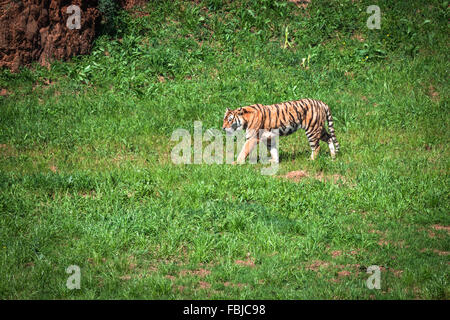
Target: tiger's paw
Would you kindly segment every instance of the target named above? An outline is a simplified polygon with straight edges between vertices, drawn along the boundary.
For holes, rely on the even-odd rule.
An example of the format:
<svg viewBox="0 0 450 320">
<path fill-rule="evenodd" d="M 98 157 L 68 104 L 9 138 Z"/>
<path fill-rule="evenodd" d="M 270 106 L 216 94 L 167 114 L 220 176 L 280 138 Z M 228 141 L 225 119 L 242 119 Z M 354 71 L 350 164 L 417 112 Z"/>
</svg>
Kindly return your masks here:
<svg viewBox="0 0 450 320">
<path fill-rule="evenodd" d="M 279 159 L 271 159 L 270 158 L 269 163 L 274 164 L 278 164 L 279 163 Z"/>
</svg>

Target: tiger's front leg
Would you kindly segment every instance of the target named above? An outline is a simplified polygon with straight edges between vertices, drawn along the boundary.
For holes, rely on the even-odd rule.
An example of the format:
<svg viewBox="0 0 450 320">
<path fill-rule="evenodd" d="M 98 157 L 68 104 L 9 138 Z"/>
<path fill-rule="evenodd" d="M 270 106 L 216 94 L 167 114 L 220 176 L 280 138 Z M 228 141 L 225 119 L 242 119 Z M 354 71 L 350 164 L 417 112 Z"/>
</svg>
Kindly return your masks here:
<svg viewBox="0 0 450 320">
<path fill-rule="evenodd" d="M 251 152 L 259 141 L 259 139 L 255 136 L 251 136 L 253 137 L 248 138 L 245 143 L 239 155 L 238 156 L 237 161 L 233 162 L 233 164 L 237 164 L 235 163 L 241 164 L 245 163 L 245 161 L 247 157 Z"/>
</svg>

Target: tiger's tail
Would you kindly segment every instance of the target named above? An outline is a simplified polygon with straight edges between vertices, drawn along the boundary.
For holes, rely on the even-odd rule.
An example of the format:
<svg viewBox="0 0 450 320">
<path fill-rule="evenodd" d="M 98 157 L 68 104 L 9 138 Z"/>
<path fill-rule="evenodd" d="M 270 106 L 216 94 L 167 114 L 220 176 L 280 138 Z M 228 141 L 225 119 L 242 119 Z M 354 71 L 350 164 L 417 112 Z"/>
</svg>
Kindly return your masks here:
<svg viewBox="0 0 450 320">
<path fill-rule="evenodd" d="M 333 119 L 329 106 L 325 104 L 325 109 L 327 118 L 328 126 L 333 143 L 335 145 L 336 153 L 339 151 L 340 147 L 336 137 L 334 128 L 333 123 Z"/>
</svg>

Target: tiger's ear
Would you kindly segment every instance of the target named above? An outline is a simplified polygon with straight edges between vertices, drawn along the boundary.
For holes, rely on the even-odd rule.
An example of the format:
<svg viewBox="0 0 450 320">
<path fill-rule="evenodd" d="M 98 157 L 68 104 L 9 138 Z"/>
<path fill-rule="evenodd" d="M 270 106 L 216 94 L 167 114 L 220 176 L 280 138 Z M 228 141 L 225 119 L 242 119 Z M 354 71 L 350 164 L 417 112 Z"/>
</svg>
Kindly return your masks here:
<svg viewBox="0 0 450 320">
<path fill-rule="evenodd" d="M 226 110 L 227 112 L 231 111 L 231 109 L 227 108 Z"/>
<path fill-rule="evenodd" d="M 241 115 L 244 113 L 244 110 L 241 106 L 238 110 L 238 114 Z"/>
</svg>

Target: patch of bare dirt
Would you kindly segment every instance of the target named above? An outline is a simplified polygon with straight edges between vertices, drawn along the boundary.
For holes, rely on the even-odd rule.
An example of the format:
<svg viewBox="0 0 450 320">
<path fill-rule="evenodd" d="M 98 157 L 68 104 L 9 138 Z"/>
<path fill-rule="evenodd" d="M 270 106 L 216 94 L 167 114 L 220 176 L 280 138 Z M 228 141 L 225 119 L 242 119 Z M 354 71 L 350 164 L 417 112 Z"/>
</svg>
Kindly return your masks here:
<svg viewBox="0 0 450 320">
<path fill-rule="evenodd" d="M 148 271 L 153 272 L 151 273 L 158 271 L 158 268 L 154 266 L 150 266 L 149 268 L 148 266 Z"/>
<path fill-rule="evenodd" d="M 236 259 L 235 264 L 237 264 L 242 266 L 255 267 L 255 264 L 253 260 L 249 258 L 245 260 L 237 260 Z"/>
<path fill-rule="evenodd" d="M 347 270 L 343 270 L 338 272 L 338 277 L 346 277 L 351 275 L 351 272 Z"/>
<path fill-rule="evenodd" d="M 119 2 L 120 6 L 126 10 L 133 9 L 133 8 L 142 6 L 149 0 L 120 0 Z"/>
<path fill-rule="evenodd" d="M 83 197 L 84 198 L 96 199 L 97 197 L 96 191 L 94 190 L 91 190 L 87 191 L 79 192 L 79 196 Z"/>
<path fill-rule="evenodd" d="M 311 2 L 311 0 L 288 0 L 288 2 L 294 3 L 297 7 L 301 8 L 306 9 Z"/>
<path fill-rule="evenodd" d="M 0 90 L 0 96 L 7 96 L 11 94 L 7 89 L 3 88 Z"/>
<path fill-rule="evenodd" d="M 239 283 L 225 282 L 224 285 L 225 287 L 229 287 L 236 288 L 240 289 L 245 287 L 249 285 L 247 284 Z"/>
<path fill-rule="evenodd" d="M 287 173 L 284 177 L 288 179 L 295 181 L 293 182 L 298 182 L 302 179 L 308 177 L 309 177 L 309 175 L 306 171 L 300 170 L 296 171 L 292 171 Z"/>
<path fill-rule="evenodd" d="M 345 77 L 352 79 L 354 78 L 354 72 L 350 72 L 346 71 L 344 74 Z"/>
<path fill-rule="evenodd" d="M 410 246 L 405 244 L 405 240 L 395 241 L 387 239 L 387 232 L 380 231 L 380 230 L 371 229 L 367 232 L 376 234 L 381 235 L 381 236 L 377 242 L 379 246 L 387 246 L 389 245 L 394 246 L 398 248 L 409 248 Z"/>
<path fill-rule="evenodd" d="M 438 91 L 436 91 L 436 90 L 432 84 L 430 84 L 428 88 L 428 94 L 434 102 L 439 102 L 440 98 L 440 95 Z"/>
<path fill-rule="evenodd" d="M 121 7 L 128 11 L 129 12 L 133 15 L 133 17 L 139 18 L 140 17 L 149 16 L 149 13 L 142 8 L 142 6 L 149 0 L 121 0 L 120 3 Z"/>
<path fill-rule="evenodd" d="M 389 267 L 389 271 L 393 273 L 395 277 L 401 277 L 401 276 L 403 272 L 403 270 L 398 270 L 390 268 Z"/>
<path fill-rule="evenodd" d="M 435 224 L 431 226 L 433 229 L 438 230 L 444 230 L 449 233 L 450 233 L 450 226 L 446 226 L 438 224 Z"/>
<path fill-rule="evenodd" d="M 358 250 L 353 250 L 345 252 L 344 252 L 341 250 L 335 250 L 331 252 L 331 254 L 332 258 L 336 258 L 343 255 L 348 256 L 350 256 L 358 254 L 360 252 L 359 248 Z"/>
<path fill-rule="evenodd" d="M 351 38 L 355 40 L 358 40 L 360 42 L 364 42 L 365 40 L 366 39 L 362 36 L 363 35 L 357 32 L 355 32 L 352 36 Z"/>
<path fill-rule="evenodd" d="M 16 149 L 12 146 L 5 144 L 0 144 L 0 156 L 4 156 L 7 157 L 12 156 L 16 156 L 17 154 L 17 153 Z"/>
<path fill-rule="evenodd" d="M 248 259 L 242 260 L 235 260 L 235 264 L 243 266 L 254 267 L 255 267 L 254 259 L 252 257 L 251 259 L 251 254 L 249 251 L 246 258 Z"/>
<path fill-rule="evenodd" d="M 336 250 L 332 252 L 332 257 L 335 258 L 342 255 L 342 251 L 340 250 Z"/>
<path fill-rule="evenodd" d="M 314 262 L 309 265 L 305 267 L 307 268 L 305 269 L 317 272 L 317 271 L 322 268 L 326 268 L 331 264 L 328 262 L 319 260 L 315 260 Z"/>
<path fill-rule="evenodd" d="M 341 270 L 337 272 L 337 278 L 333 278 L 330 280 L 328 281 L 336 283 L 341 281 L 342 278 L 350 277 L 354 272 L 355 276 L 358 276 L 359 274 L 359 263 L 358 265 L 352 266 L 350 264 L 350 267 L 356 267 L 357 269 L 357 270 L 353 272 L 349 270 Z M 335 266 L 338 268 L 345 268 L 349 266 L 349 265 L 346 266 L 340 265 Z"/>
<path fill-rule="evenodd" d="M 128 267 L 129 270 L 134 270 L 137 266 L 138 265 L 134 263 L 130 263 Z"/>
<path fill-rule="evenodd" d="M 373 229 L 372 229 L 367 232 L 372 233 L 373 233 L 377 234 L 382 235 L 384 236 L 386 233 L 382 231 Z"/>
<path fill-rule="evenodd" d="M 393 241 L 384 239 L 386 238 L 382 238 L 378 241 L 378 245 L 383 246 L 391 245 L 400 248 L 409 248 L 409 245 L 405 245 L 405 241 L 404 240 L 398 241 Z"/>
<path fill-rule="evenodd" d="M 207 282 L 201 281 L 200 280 L 199 285 L 200 289 L 207 289 L 211 288 L 211 284 Z"/>
<path fill-rule="evenodd" d="M 129 275 L 123 275 L 125 276 L 121 276 L 120 279 L 124 281 L 126 281 L 131 280 L 131 276 Z"/>
<path fill-rule="evenodd" d="M 112 161 L 116 166 L 120 166 L 121 163 L 126 162 L 133 162 L 137 159 L 135 155 L 130 153 L 125 154 L 121 153 L 118 153 L 112 160 Z"/>
<path fill-rule="evenodd" d="M 191 276 L 197 276 L 203 278 L 211 274 L 211 271 L 206 269 L 200 268 L 202 269 L 194 270 L 182 270 L 179 272 L 179 276 L 183 277 L 188 275 Z"/>
<path fill-rule="evenodd" d="M 313 175 L 304 170 L 299 170 L 295 171 L 292 171 L 283 176 L 279 176 L 277 177 L 284 178 L 285 178 L 294 182 L 298 182 L 305 178 L 311 177 L 322 182 L 332 182 L 332 183 L 341 185 L 342 184 L 346 184 L 350 186 L 354 186 L 354 184 L 350 184 L 344 176 L 338 174 L 328 175 L 327 175 L 322 172 Z"/>
<path fill-rule="evenodd" d="M 96 266 L 102 263 L 106 263 L 106 258 L 101 258 L 100 260 L 92 258 L 87 258 L 88 263 L 94 266 Z"/>
<path fill-rule="evenodd" d="M 365 267 L 364 267 L 359 264 L 345 264 L 347 265 L 337 264 L 335 265 L 326 263 L 322 265 L 326 268 L 330 267 L 338 270 L 337 272 L 337 276 L 338 277 L 327 280 L 334 283 L 337 283 L 341 281 L 341 279 L 346 277 L 353 276 L 358 277 L 361 271 L 365 269 Z"/>
<path fill-rule="evenodd" d="M 426 252 L 431 251 L 439 255 L 445 255 L 445 256 L 450 254 L 450 252 L 446 251 L 442 251 L 437 249 L 432 249 L 424 248 L 420 250 L 418 250 L 422 253 Z"/>
<path fill-rule="evenodd" d="M 186 288 L 185 286 L 179 285 L 178 286 L 174 286 L 173 289 L 174 292 L 183 293 Z"/>
<path fill-rule="evenodd" d="M 189 263 L 188 254 L 187 248 L 185 246 L 181 246 L 177 251 L 178 252 L 177 256 L 161 258 L 156 260 L 157 264 L 174 265 L 183 266 Z M 148 253 L 153 256 L 155 253 L 151 251 Z M 158 252 L 159 250 L 159 246 L 157 246 L 155 251 Z"/>
</svg>

